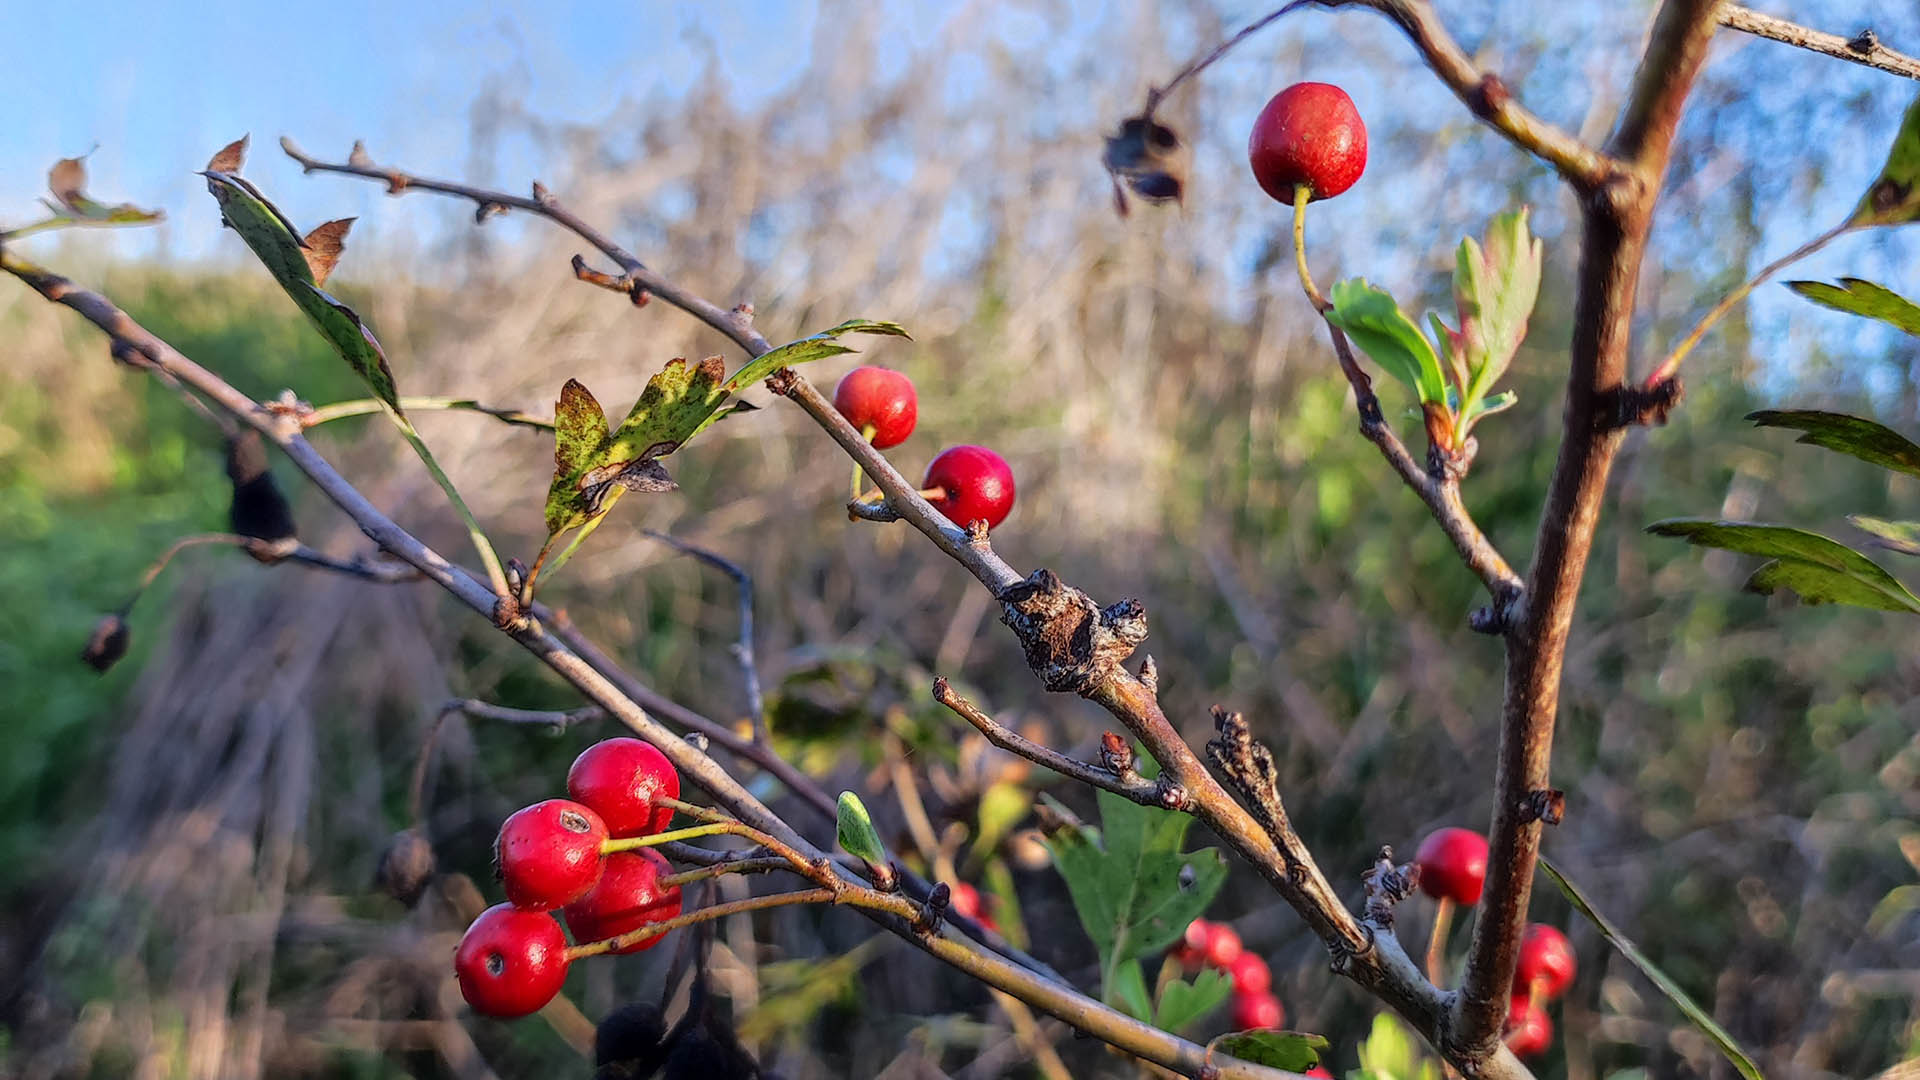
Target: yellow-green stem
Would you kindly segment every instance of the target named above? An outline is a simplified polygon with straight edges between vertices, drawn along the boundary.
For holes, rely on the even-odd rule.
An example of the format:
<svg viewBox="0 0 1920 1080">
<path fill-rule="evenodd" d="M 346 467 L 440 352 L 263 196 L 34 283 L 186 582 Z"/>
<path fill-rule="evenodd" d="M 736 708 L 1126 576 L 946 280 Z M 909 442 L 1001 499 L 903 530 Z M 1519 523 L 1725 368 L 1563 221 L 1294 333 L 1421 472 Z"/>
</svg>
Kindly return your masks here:
<svg viewBox="0 0 1920 1080">
<path fill-rule="evenodd" d="M 645 836 L 609 839 L 601 844 L 601 854 L 609 854 L 710 835 L 727 834 L 760 836 L 758 831 L 737 822 L 714 822 Z"/>
<path fill-rule="evenodd" d="M 569 962 L 586 957 L 615 951 L 685 926 L 767 908 L 797 904 L 831 902 L 837 897 L 833 889 L 817 889 L 755 897 L 711 906 L 657 923 L 650 924 L 613 938 L 568 947 L 564 954 Z"/>
<path fill-rule="evenodd" d="M 1313 280 L 1308 266 L 1305 249 L 1304 230 L 1307 206 L 1311 199 L 1311 188 L 1303 183 L 1295 186 L 1292 233 L 1297 272 L 1304 291 L 1310 301 L 1318 311 L 1326 312 L 1331 306 L 1318 289 Z"/>
<path fill-rule="evenodd" d="M 436 482 L 447 496 L 466 527 L 484 568 L 493 591 L 497 597 L 506 598 L 510 593 L 502 566 L 492 545 L 472 512 L 409 420 L 392 406 L 382 401 L 383 410 L 411 446 Z"/>
<path fill-rule="evenodd" d="M 655 805 L 667 807 L 677 812 L 701 821 L 710 822 L 730 822 L 734 819 L 718 811 L 674 798 L 655 795 L 652 800 Z"/>
<path fill-rule="evenodd" d="M 1451 899 L 1441 897 L 1437 902 L 1426 960 L 1428 978 L 1437 987 L 1444 989 L 1446 985 L 1445 956 L 1455 905 Z"/>
<path fill-rule="evenodd" d="M 1855 227 L 1850 220 L 1831 229 L 1763 268 L 1759 272 L 1723 297 L 1673 349 L 1665 361 L 1648 376 L 1645 386 L 1656 387 L 1672 378 L 1684 358 L 1694 349 L 1709 330 L 1757 287 L 1785 267 L 1814 253 Z"/>
<path fill-rule="evenodd" d="M 437 396 L 402 396 L 400 406 L 405 412 L 428 411 L 470 411 L 492 416 L 505 423 L 548 430 L 552 429 L 553 421 L 515 410 L 489 408 L 472 399 Z M 363 398 L 342 401 L 316 407 L 301 417 L 302 428 L 310 428 L 335 420 L 383 412 L 386 403 L 378 399 Z"/>
</svg>

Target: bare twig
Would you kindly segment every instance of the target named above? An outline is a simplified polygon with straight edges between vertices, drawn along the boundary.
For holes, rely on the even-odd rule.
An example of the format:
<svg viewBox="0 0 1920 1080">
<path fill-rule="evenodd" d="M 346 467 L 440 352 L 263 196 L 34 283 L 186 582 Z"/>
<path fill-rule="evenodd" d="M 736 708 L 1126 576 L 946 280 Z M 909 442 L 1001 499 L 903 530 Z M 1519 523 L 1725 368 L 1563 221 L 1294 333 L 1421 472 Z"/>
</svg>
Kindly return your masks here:
<svg viewBox="0 0 1920 1080">
<path fill-rule="evenodd" d="M 450 699 L 438 709 L 417 753 L 410 789 L 409 819 L 415 828 L 424 828 L 424 792 L 433 751 L 447 719 L 457 713 L 473 718 L 511 724 L 544 725 L 557 732 L 579 723 L 607 718 L 606 711 L 595 705 L 569 712 L 524 710 L 496 705 L 476 699 Z"/>
<path fill-rule="evenodd" d="M 1620 170 L 1618 163 L 1607 155 L 1521 106 L 1499 75 L 1481 70 L 1448 32 L 1430 0 L 1319 0 L 1322 6 L 1333 8 L 1352 6 L 1371 7 L 1400 26 L 1434 72 L 1477 117 L 1520 148 L 1552 164 L 1568 183 L 1582 191 L 1596 191 Z"/>
<path fill-rule="evenodd" d="M 303 544 L 287 546 L 256 538 L 227 533 L 191 534 L 176 540 L 146 568 L 129 598 L 120 609 L 121 616 L 129 614 L 139 599 L 178 554 L 189 547 L 208 545 L 224 545 L 241 549 L 263 564 L 290 562 L 356 577 L 373 583 L 394 584 L 421 580 L 419 573 L 411 567 L 400 564 L 372 562 L 358 557 L 348 561 L 327 555 Z"/>
<path fill-rule="evenodd" d="M 711 551 L 659 531 L 648 529 L 645 534 L 722 571 L 734 581 L 738 598 L 739 622 L 738 640 L 729 650 L 742 668 L 749 719 L 754 742 L 766 743 L 769 737 L 765 721 L 765 705 L 754 652 L 753 583 L 751 577 L 743 568 Z"/>
<path fill-rule="evenodd" d="M 1069 778 L 1115 793 L 1141 805 L 1180 810 L 1185 808 L 1185 795 L 1174 785 L 1141 777 L 1137 772 L 1126 778 L 1106 769 L 1080 761 L 1028 739 L 990 717 L 970 700 L 954 691 L 945 677 L 935 677 L 932 691 L 934 699 L 973 726 L 993 745 L 1031 761 Z"/>
<path fill-rule="evenodd" d="M 1886 47 L 1871 29 L 1865 29 L 1850 38 L 1811 29 L 1781 18 L 1757 12 L 1743 5 L 1728 3 L 1719 15 L 1721 26 L 1912 79 L 1920 79 L 1920 60 Z"/>
</svg>

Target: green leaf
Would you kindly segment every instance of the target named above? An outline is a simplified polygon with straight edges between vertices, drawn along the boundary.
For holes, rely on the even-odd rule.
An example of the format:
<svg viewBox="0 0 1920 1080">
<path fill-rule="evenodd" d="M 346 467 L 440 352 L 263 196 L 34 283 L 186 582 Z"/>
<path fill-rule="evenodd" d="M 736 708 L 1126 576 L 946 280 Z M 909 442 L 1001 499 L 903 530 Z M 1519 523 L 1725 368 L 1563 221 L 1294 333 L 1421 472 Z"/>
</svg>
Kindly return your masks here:
<svg viewBox="0 0 1920 1080">
<path fill-rule="evenodd" d="M 837 842 L 842 849 L 872 866 L 878 867 L 887 865 L 889 857 L 866 808 L 857 795 L 851 791 L 843 791 L 838 798 L 837 813 Z"/>
<path fill-rule="evenodd" d="M 1251 1063 L 1277 1068 L 1296 1073 L 1307 1071 L 1319 1063 L 1320 1053 L 1329 1047 L 1328 1040 L 1319 1035 L 1274 1029 L 1253 1029 L 1224 1035 L 1209 1044 L 1211 1049 Z"/>
<path fill-rule="evenodd" d="M 1904 114 L 1901 125 L 1881 171 L 1855 209 L 1849 224 L 1859 226 L 1892 225 L 1920 220 L 1920 98 L 1916 98 Z"/>
<path fill-rule="evenodd" d="M 1505 410 L 1517 403 L 1517 394 L 1513 391 L 1505 391 L 1473 401 L 1463 415 L 1466 420 L 1470 421 Z"/>
<path fill-rule="evenodd" d="M 1386 291 L 1373 286 L 1363 279 L 1349 279 L 1334 283 L 1329 295 L 1333 308 L 1326 314 L 1329 321 L 1343 330 L 1356 345 L 1385 370 L 1413 390 L 1423 403 L 1440 403 L 1446 401 L 1446 382 L 1432 344 Z"/>
<path fill-rule="evenodd" d="M 1920 556 L 1920 522 L 1894 521 L 1862 515 L 1850 515 L 1848 520 L 1857 528 L 1874 536 L 1876 545 L 1885 549 L 1913 556 Z"/>
<path fill-rule="evenodd" d="M 1495 217 L 1488 229 L 1484 248 L 1471 237 L 1464 239 L 1457 252 L 1454 289 L 1460 327 L 1458 339 L 1472 381 L 1464 389 L 1466 410 L 1471 414 L 1474 406 L 1509 367 L 1527 333 L 1528 321 L 1537 300 L 1543 265 L 1543 243 L 1529 233 L 1527 207 Z"/>
<path fill-rule="evenodd" d="M 1773 559 L 1755 571 L 1746 584 L 1747 589 L 1768 595 L 1778 588 L 1791 588 L 1808 604 L 1841 603 L 1876 609 L 1920 613 L 1920 601 L 1903 584 L 1862 554 L 1824 536 L 1791 527 L 1745 522 L 1714 521 L 1705 519 L 1669 519 L 1647 526 L 1647 533 L 1683 538 L 1693 544 Z"/>
<path fill-rule="evenodd" d="M 1636 945 L 1594 909 L 1590 901 L 1565 876 L 1559 869 L 1543 856 L 1539 860 L 1540 867 L 1579 911 L 1593 923 L 1610 943 L 1656 985 L 1702 1033 L 1714 1042 L 1738 1072 L 1749 1080 L 1764 1080 L 1757 1066 L 1741 1049 L 1735 1041 L 1670 978 L 1639 950 Z"/>
<path fill-rule="evenodd" d="M 1169 1032 L 1177 1032 L 1215 1009 L 1227 999 L 1232 989 L 1231 979 L 1219 970 L 1207 969 L 1198 974 L 1191 983 L 1177 978 L 1166 983 L 1161 989 L 1158 1011 L 1153 1021 L 1155 1025 Z"/>
<path fill-rule="evenodd" d="M 582 470 L 608 436 L 609 430 L 603 409 L 584 385 L 570 378 L 563 386 L 555 411 L 554 429 L 556 438 L 555 459 L 556 474 L 572 475 Z"/>
<path fill-rule="evenodd" d="M 682 446 L 698 430 L 703 428 L 728 394 L 724 387 L 724 362 L 716 355 L 690 366 L 685 359 L 675 358 L 651 378 L 637 402 L 615 432 L 595 464 L 599 468 L 667 455 Z"/>
<path fill-rule="evenodd" d="M 1841 278 L 1837 284 L 1806 280 L 1791 281 L 1786 283 L 1789 288 L 1813 302 L 1832 309 L 1882 321 L 1911 335 L 1920 336 L 1920 307 L 1901 295 L 1876 283 L 1856 278 Z"/>
<path fill-rule="evenodd" d="M 1360 1067 L 1359 1074 L 1369 1080 L 1440 1080 L 1440 1071 L 1433 1061 L 1423 1057 L 1411 1033 L 1392 1016 L 1382 1013 L 1375 1016 L 1369 1036 L 1359 1048 Z"/>
<path fill-rule="evenodd" d="M 906 338 L 911 340 L 911 335 L 897 323 L 860 319 L 850 319 L 832 328 L 778 347 L 749 362 L 727 380 L 726 389 L 734 393 L 770 376 L 779 369 L 831 356 L 856 351 L 849 347 L 835 343 L 835 339 L 844 335 L 856 333 Z"/>
<path fill-rule="evenodd" d="M 346 227 L 337 221 L 314 231 L 321 244 L 313 244 L 298 234 L 287 218 L 250 183 L 234 173 L 211 168 L 203 174 L 227 224 L 231 226 L 345 361 L 360 375 L 374 395 L 398 414 L 401 410 L 397 390 L 382 348 L 354 310 L 320 289 L 339 253 L 339 239 Z M 231 145 L 209 164 L 238 166 L 238 156 Z"/>
<path fill-rule="evenodd" d="M 1760 427 L 1774 427 L 1799 430 L 1805 433 L 1796 441 L 1852 455 L 1880 467 L 1920 476 L 1920 447 L 1898 433 L 1874 421 L 1848 414 L 1815 410 L 1763 410 L 1748 414 L 1746 418 Z"/>
<path fill-rule="evenodd" d="M 1102 958 L 1103 996 L 1111 1001 L 1124 963 L 1168 948 L 1191 921 L 1203 913 L 1226 879 L 1226 862 L 1217 850 L 1207 849 L 1184 854 L 1180 851 L 1191 819 L 1185 815 L 1139 805 L 1111 792 L 1098 792 L 1103 827 L 1071 826 L 1059 830 L 1047 840 L 1081 921 Z M 1183 885 L 1182 872 L 1191 869 L 1191 879 Z"/>
</svg>

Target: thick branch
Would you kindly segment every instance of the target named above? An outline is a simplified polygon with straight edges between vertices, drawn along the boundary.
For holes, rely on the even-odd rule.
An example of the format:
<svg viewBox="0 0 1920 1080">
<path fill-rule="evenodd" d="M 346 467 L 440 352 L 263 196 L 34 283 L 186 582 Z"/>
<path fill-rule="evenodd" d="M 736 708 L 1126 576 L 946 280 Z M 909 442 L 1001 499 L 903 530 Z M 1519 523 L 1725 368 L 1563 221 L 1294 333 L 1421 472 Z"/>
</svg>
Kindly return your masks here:
<svg viewBox="0 0 1920 1080">
<path fill-rule="evenodd" d="M 1591 191 L 1603 185 L 1618 169 L 1608 156 L 1521 106 L 1499 75 L 1481 70 L 1449 34 L 1430 0 L 1319 0 L 1327 7 L 1362 6 L 1375 9 L 1401 27 L 1432 69 L 1472 113 L 1522 149 L 1550 163 L 1576 190 Z"/>
<path fill-rule="evenodd" d="M 1540 840 L 1536 793 L 1548 791 L 1550 759 L 1566 644 L 1611 465 L 1622 438 L 1618 399 L 1626 383 L 1634 295 L 1655 204 L 1684 100 L 1699 73 L 1718 19 L 1720 0 L 1668 0 L 1662 5 L 1609 154 L 1626 165 L 1626 171 L 1583 201 L 1583 244 L 1562 442 L 1535 544 L 1535 560 L 1527 579 L 1525 609 L 1508 634 L 1508 664 L 1486 886 L 1454 1012 L 1453 1040 L 1471 1060 L 1496 1051 L 1506 1011 Z"/>
<path fill-rule="evenodd" d="M 1784 19 L 1754 11 L 1742 5 L 1729 3 L 1720 14 L 1720 23 L 1729 28 L 1912 79 L 1920 79 L 1920 60 L 1886 47 L 1869 28 L 1850 38 L 1808 28 Z"/>
</svg>

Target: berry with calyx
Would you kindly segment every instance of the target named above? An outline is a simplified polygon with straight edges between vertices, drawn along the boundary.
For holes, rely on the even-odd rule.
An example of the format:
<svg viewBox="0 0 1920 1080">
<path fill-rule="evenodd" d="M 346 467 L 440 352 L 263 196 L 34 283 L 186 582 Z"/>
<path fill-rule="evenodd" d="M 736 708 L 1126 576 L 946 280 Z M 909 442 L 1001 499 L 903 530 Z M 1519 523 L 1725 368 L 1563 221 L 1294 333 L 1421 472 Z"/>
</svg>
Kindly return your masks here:
<svg viewBox="0 0 1920 1080">
<path fill-rule="evenodd" d="M 629 837 L 655 834 L 665 830 L 671 822 L 674 810 L 657 802 L 660 797 L 677 799 L 680 792 L 680 781 L 671 762 L 655 746 L 633 737 L 605 739 L 581 752 L 568 771 L 567 786 L 570 797 L 598 813 L 612 837 Z"/>
<path fill-rule="evenodd" d="M 834 406 L 855 428 L 864 432 L 871 430 L 870 441 L 876 449 L 887 449 L 904 442 L 913 432 L 917 419 L 917 396 L 911 380 L 901 372 L 875 366 L 860 366 L 848 373 L 836 387 L 833 399 Z"/>
<path fill-rule="evenodd" d="M 1526 1058 L 1542 1056 L 1550 1047 L 1552 1040 L 1552 1024 L 1544 1009 L 1533 1003 L 1527 996 L 1515 996 L 1510 1003 L 1510 1010 L 1503 1030 L 1505 1043 L 1516 1056 Z"/>
<path fill-rule="evenodd" d="M 1253 174 L 1264 191 L 1278 201 L 1292 205 L 1296 186 L 1305 185 L 1315 200 L 1335 197 L 1350 188 L 1363 174 L 1367 158 L 1366 129 L 1350 97 L 1338 87 L 1318 82 L 1302 82 L 1280 92 L 1269 101 L 1253 125 L 1248 152 Z"/>
<path fill-rule="evenodd" d="M 522 910 L 509 904 L 499 904 L 482 913 L 468 928 L 455 951 L 455 968 L 462 996 L 476 1012 L 495 1017 L 520 1017 L 536 1012 L 553 999 L 564 983 L 569 966 L 565 937 L 558 922 L 549 914 Z"/>
<path fill-rule="evenodd" d="M 1234 994 L 1231 1022 L 1236 1030 L 1245 1030 L 1279 1027 L 1284 1021 L 1284 1009 L 1276 996 L 1268 991 L 1250 994 Z"/>
<path fill-rule="evenodd" d="M 930 462 L 921 486 L 930 503 L 951 521 L 964 529 L 974 520 L 984 520 L 989 529 L 996 527 L 1007 517 L 1014 503 L 1015 485 L 1011 469 L 999 455 L 985 447 L 961 444 L 943 451 Z"/>
<path fill-rule="evenodd" d="M 1483 836 L 1469 829 L 1450 827 L 1435 831 L 1421 842 L 1415 857 L 1420 887 L 1431 896 L 1470 906 L 1477 903 L 1483 893 L 1489 845 Z"/>
<path fill-rule="evenodd" d="M 1556 999 L 1563 995 L 1575 977 L 1577 966 L 1574 952 L 1565 935 L 1553 926 L 1535 923 L 1528 926 L 1521 940 L 1513 990 L 1515 994 L 1529 994 L 1537 983 L 1544 998 L 1548 1000 Z"/>
<path fill-rule="evenodd" d="M 1268 965 L 1258 954 L 1243 950 L 1226 968 L 1236 994 L 1254 994 L 1270 991 L 1272 984 L 1271 973 Z"/>
<path fill-rule="evenodd" d="M 659 879 L 673 872 L 666 858 L 650 847 L 635 850 L 614 852 L 606 856 L 604 870 L 597 885 L 563 909 L 564 917 L 576 940 L 583 943 L 609 939 L 648 925 L 677 917 L 682 911 L 681 889 L 676 885 L 661 889 Z M 658 934 L 614 951 L 619 954 L 638 953 L 659 944 L 666 936 Z"/>
<path fill-rule="evenodd" d="M 588 892 L 600 878 L 603 867 L 602 846 L 609 837 L 605 823 L 592 809 L 580 803 L 552 798 L 517 811 L 503 823 L 495 847 L 495 867 L 511 903 L 528 911 L 543 911 L 569 904 Z"/>
</svg>

